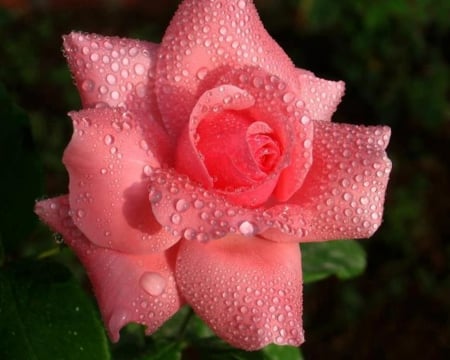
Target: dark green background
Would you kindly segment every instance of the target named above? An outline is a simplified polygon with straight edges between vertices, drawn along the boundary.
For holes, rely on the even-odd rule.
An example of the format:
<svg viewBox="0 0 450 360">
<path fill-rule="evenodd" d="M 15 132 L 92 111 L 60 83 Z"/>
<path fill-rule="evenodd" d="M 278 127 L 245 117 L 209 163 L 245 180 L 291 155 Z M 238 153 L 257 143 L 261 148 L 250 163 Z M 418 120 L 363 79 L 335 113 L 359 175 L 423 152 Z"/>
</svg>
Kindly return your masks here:
<svg viewBox="0 0 450 360">
<path fill-rule="evenodd" d="M 393 171 L 387 194 L 384 223 L 375 236 L 362 242 L 367 252 L 367 270 L 360 278 L 344 281 L 333 277 L 305 287 L 304 313 L 307 341 L 302 348 L 305 359 L 440 359 L 450 352 L 450 296 L 449 155 L 450 145 L 449 72 L 450 44 L 449 25 L 450 3 L 446 0 L 392 0 L 366 1 L 302 0 L 259 0 L 257 5 L 266 28 L 298 65 L 326 78 L 346 80 L 347 93 L 333 121 L 366 124 L 386 124 L 392 127 L 392 137 L 388 152 L 393 162 Z M 61 35 L 76 30 L 159 41 L 178 1 L 61 1 L 46 1 L 44 6 L 31 5 L 43 2 L 7 1 L 18 5 L 8 9 L 0 7 L 0 80 L 9 96 L 29 115 L 30 122 L 20 120 L 1 134 L 2 166 L 8 165 L 2 171 L 2 224 L 1 241 L 5 250 L 0 249 L 0 263 L 13 263 L 19 259 L 35 256 L 55 247 L 50 232 L 33 220 L 31 196 L 53 196 L 67 192 L 67 176 L 61 162 L 62 152 L 71 135 L 71 125 L 65 113 L 80 106 L 77 94 L 61 52 Z M 81 269 L 68 251 L 63 250 L 56 258 L 72 269 L 77 278 L 83 278 Z M 17 112 L 2 105 L 1 122 L 23 117 L 10 114 Z"/>
</svg>

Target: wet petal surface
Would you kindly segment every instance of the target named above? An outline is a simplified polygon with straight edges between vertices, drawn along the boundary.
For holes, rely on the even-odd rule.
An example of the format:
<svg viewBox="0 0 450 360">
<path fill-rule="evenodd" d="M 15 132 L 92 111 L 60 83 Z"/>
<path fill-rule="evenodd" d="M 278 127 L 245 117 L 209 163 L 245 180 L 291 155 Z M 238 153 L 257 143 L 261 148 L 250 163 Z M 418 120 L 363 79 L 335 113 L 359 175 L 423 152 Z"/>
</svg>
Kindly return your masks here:
<svg viewBox="0 0 450 360">
<path fill-rule="evenodd" d="M 337 106 L 340 102 L 345 90 L 345 85 L 343 81 L 332 81 L 319 78 L 309 71 L 301 69 L 297 69 L 297 82 L 296 80 L 299 98 L 303 101 L 306 110 L 304 114 L 314 120 L 331 121 L 331 117 L 336 110 Z"/>
<path fill-rule="evenodd" d="M 385 192 L 392 165 L 386 154 L 385 149 L 389 141 L 390 131 L 389 127 L 369 127 L 323 122 L 315 122 L 314 150 L 313 155 L 314 161 L 310 171 L 300 191 L 289 200 L 288 204 L 275 206 L 267 211 L 276 218 L 284 218 L 286 226 L 284 233 L 296 236 L 298 224 L 302 227 L 307 224 L 303 240 L 323 240 L 353 238 L 365 238 L 371 236 L 381 224 Z M 277 231 L 271 230 L 263 235 L 278 242 L 285 238 Z"/>
<path fill-rule="evenodd" d="M 163 121 L 169 133 L 177 137 L 186 124 L 190 113 L 199 95 L 198 88 L 203 81 L 209 81 L 232 68 L 237 68 L 247 65 L 256 66 L 270 73 L 287 80 L 295 71 L 291 61 L 279 46 L 267 33 L 260 21 L 252 0 L 226 0 L 224 1 L 186 1 L 182 2 L 165 33 L 160 47 L 157 67 L 158 77 L 156 86 L 159 105 L 163 116 Z M 177 99 L 177 107 L 173 107 L 173 99 Z"/>
<path fill-rule="evenodd" d="M 301 317 L 302 313 L 301 264 L 299 248 L 297 244 L 277 244 L 255 237 L 230 236 L 207 244 L 185 241 L 181 242 L 176 268 L 176 279 L 181 292 L 187 301 L 201 318 L 222 338 L 234 346 L 248 350 L 255 350 L 272 343 L 298 346 L 304 341 Z"/>
<path fill-rule="evenodd" d="M 186 239 L 203 242 L 224 237 L 228 234 L 237 234 L 247 236 L 254 236 L 274 227 L 279 232 L 295 232 L 295 237 L 302 238 L 308 225 L 297 215 L 294 228 L 286 230 L 286 222 L 290 219 L 281 211 L 267 211 L 263 208 L 252 209 L 239 206 L 226 200 L 223 195 L 215 191 L 206 190 L 197 183 L 191 181 L 187 176 L 181 175 L 172 170 L 157 169 L 150 175 L 149 199 L 156 219 L 170 232 L 182 236 Z"/>
<path fill-rule="evenodd" d="M 167 142 L 164 134 L 156 124 L 147 123 L 144 131 L 140 115 L 109 108 L 85 110 L 72 114 L 74 129 L 72 138 L 65 152 L 63 160 L 68 170 L 70 179 L 69 192 L 71 207 L 74 213 L 73 221 L 90 240 L 97 245 L 126 252 L 159 251 L 166 249 L 176 242 L 177 238 L 164 230 L 154 217 L 148 202 L 149 175 L 154 167 L 159 167 L 161 159 L 167 159 Z"/>
<path fill-rule="evenodd" d="M 155 121 L 159 121 L 159 113 L 156 103 L 156 99 L 154 91 L 156 56 L 158 45 L 148 42 L 123 38 L 73 32 L 64 37 L 64 50 L 82 100 L 83 107 L 118 106 L 130 110 L 139 110 L 147 112 L 153 117 Z"/>
<path fill-rule="evenodd" d="M 94 290 L 102 315 L 103 320 L 113 341 L 119 341 L 119 332 L 122 327 L 131 322 L 139 323 L 146 326 L 146 333 L 150 335 L 154 332 L 183 305 L 174 280 L 174 272 L 176 249 L 172 249 L 165 252 L 155 254 L 133 255 L 102 248 L 91 243 L 79 230 L 73 223 L 67 195 L 60 197 L 37 202 L 35 210 L 39 217 L 54 230 L 62 234 L 64 240 L 75 252 L 86 269 Z"/>
</svg>

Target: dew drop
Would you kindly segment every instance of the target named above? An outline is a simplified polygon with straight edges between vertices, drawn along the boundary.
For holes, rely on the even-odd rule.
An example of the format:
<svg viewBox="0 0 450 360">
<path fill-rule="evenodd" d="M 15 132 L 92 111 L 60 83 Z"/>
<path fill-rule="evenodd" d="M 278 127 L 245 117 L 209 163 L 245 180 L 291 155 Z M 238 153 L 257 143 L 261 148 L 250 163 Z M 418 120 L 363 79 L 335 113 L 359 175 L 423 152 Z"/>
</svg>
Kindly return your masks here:
<svg viewBox="0 0 450 360">
<path fill-rule="evenodd" d="M 179 199 L 175 204 L 175 208 L 178 212 L 182 212 L 186 211 L 189 207 L 189 202 L 184 199 Z"/>
<path fill-rule="evenodd" d="M 142 288 L 149 294 L 153 296 L 157 296 L 161 295 L 164 291 L 166 287 L 166 280 L 161 274 L 153 272 L 145 272 L 141 277 L 139 281 Z"/>
<path fill-rule="evenodd" d="M 113 85 L 116 83 L 116 77 L 114 75 L 110 74 L 109 74 L 106 76 L 106 80 L 108 84 Z"/>
<path fill-rule="evenodd" d="M 360 199 L 360 203 L 363 205 L 367 205 L 369 203 L 369 199 L 366 197 L 361 197 Z"/>
<path fill-rule="evenodd" d="M 143 168 L 143 171 L 144 175 L 149 176 L 151 176 L 153 172 L 153 168 L 149 165 L 145 165 Z"/>
<path fill-rule="evenodd" d="M 146 140 L 144 140 L 144 139 L 140 141 L 140 146 L 142 149 L 147 151 L 149 148 L 149 146 Z"/>
<path fill-rule="evenodd" d="M 88 92 L 92 91 L 94 89 L 94 85 L 95 85 L 93 81 L 89 79 L 87 79 L 82 82 L 81 87 L 83 91 Z"/>
<path fill-rule="evenodd" d="M 251 222 L 247 221 L 243 221 L 239 226 L 239 230 L 241 233 L 242 234 L 246 236 L 251 236 L 255 234 L 255 227 Z"/>
<path fill-rule="evenodd" d="M 171 222 L 176 225 L 180 224 L 181 220 L 182 220 L 181 215 L 177 214 L 179 213 L 175 213 L 173 214 L 172 214 L 171 218 Z"/>
<path fill-rule="evenodd" d="M 310 118 L 306 116 L 302 116 L 301 120 L 300 120 L 303 125 L 305 125 L 309 124 L 310 120 Z"/>
<path fill-rule="evenodd" d="M 284 94 L 282 98 L 283 102 L 287 103 L 291 102 L 294 98 L 294 94 L 289 92 L 288 92 Z"/>
<path fill-rule="evenodd" d="M 108 134 L 107 135 L 106 134 L 104 138 L 104 142 L 106 145 L 110 145 L 113 144 L 114 140 L 114 137 Z"/>
<path fill-rule="evenodd" d="M 184 236 L 185 239 L 190 240 L 194 240 L 196 238 L 196 234 L 195 230 L 191 229 L 192 228 L 187 228 L 184 232 L 183 236 Z"/>
<path fill-rule="evenodd" d="M 198 70 L 196 75 L 199 80 L 201 80 L 205 79 L 205 76 L 206 78 L 208 72 L 207 68 L 203 67 Z"/>
<path fill-rule="evenodd" d="M 162 195 L 160 191 L 154 188 L 150 188 L 149 195 L 149 199 L 151 203 L 157 203 L 162 199 Z"/>
</svg>

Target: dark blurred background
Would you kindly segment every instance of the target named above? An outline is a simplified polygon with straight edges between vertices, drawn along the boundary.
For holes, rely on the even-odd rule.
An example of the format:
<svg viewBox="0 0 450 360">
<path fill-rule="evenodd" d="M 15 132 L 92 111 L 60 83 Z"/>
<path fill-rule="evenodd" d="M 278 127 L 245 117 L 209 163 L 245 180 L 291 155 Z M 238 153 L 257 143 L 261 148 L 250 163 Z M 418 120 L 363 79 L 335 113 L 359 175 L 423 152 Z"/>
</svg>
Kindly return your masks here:
<svg viewBox="0 0 450 360">
<path fill-rule="evenodd" d="M 392 128 L 392 137 L 388 152 L 393 162 L 393 172 L 387 195 L 384 223 L 375 236 L 362 242 L 368 253 L 368 270 L 358 279 L 342 281 L 333 278 L 306 286 L 304 305 L 307 340 L 302 349 L 305 359 L 450 359 L 450 188 L 449 184 L 450 156 L 449 60 L 450 56 L 450 1 L 444 0 L 340 0 L 256 0 L 257 6 L 266 28 L 291 57 L 297 66 L 306 68 L 325 78 L 345 80 L 347 87 L 346 95 L 335 116 L 333 121 L 366 124 L 386 124 Z M 0 0 L 0 80 L 14 99 L 30 116 L 32 137 L 44 167 L 45 194 L 51 196 L 67 192 L 67 176 L 61 162 L 62 153 L 71 135 L 71 124 L 66 115 L 69 110 L 80 108 L 78 96 L 61 51 L 61 35 L 76 30 L 159 41 L 179 1 L 107 0 Z M 16 249 L 23 254 L 45 246 L 38 231 L 23 249 Z"/>
</svg>

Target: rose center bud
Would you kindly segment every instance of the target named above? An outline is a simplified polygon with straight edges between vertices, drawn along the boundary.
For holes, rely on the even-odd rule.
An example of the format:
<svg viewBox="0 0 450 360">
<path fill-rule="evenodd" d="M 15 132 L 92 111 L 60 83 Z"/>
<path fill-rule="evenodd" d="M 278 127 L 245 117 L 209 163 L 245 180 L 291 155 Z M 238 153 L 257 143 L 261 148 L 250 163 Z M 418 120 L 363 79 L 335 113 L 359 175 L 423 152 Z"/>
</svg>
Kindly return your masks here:
<svg viewBox="0 0 450 360">
<path fill-rule="evenodd" d="M 267 177 L 277 164 L 281 153 L 280 145 L 271 127 L 263 121 L 256 121 L 248 111 L 238 111 L 230 110 L 217 113 L 208 114 L 200 123 L 197 132 L 199 138 L 197 148 L 204 158 L 205 165 L 214 182 L 214 187 L 224 189 L 234 189 L 247 186 L 252 186 Z"/>
</svg>

